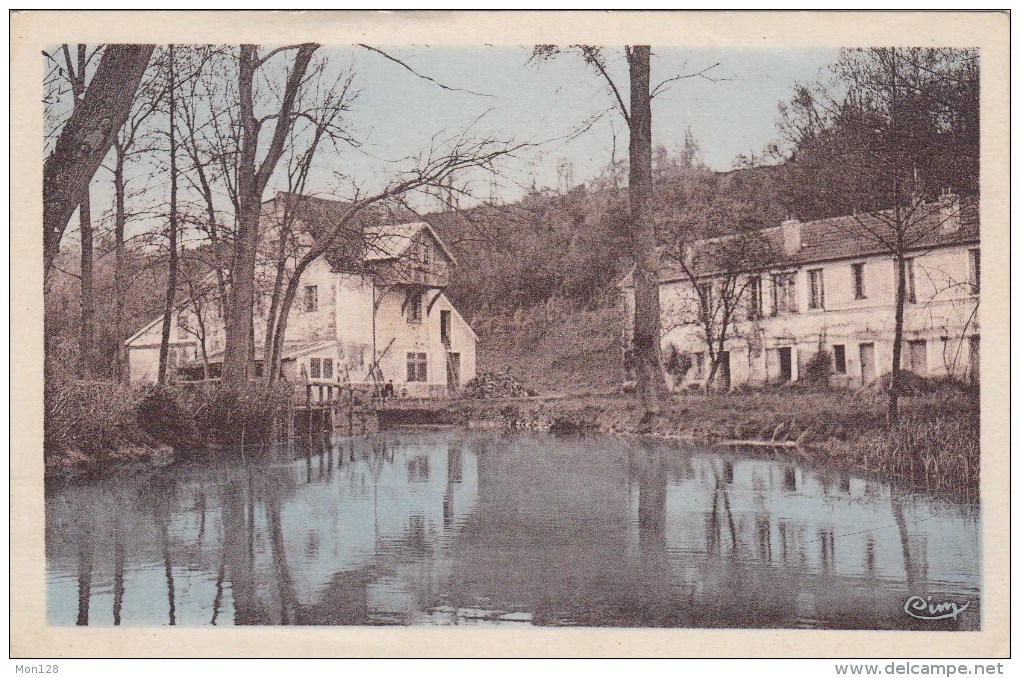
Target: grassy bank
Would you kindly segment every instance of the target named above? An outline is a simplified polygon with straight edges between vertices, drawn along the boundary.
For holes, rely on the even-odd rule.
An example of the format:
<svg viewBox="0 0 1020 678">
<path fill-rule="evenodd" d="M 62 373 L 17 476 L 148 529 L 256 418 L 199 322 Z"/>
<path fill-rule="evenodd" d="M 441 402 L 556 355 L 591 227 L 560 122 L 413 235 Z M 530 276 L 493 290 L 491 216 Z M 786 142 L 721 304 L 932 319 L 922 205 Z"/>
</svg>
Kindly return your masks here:
<svg viewBox="0 0 1020 678">
<path fill-rule="evenodd" d="M 687 393 L 670 396 L 660 417 L 646 424 L 635 396 L 612 392 L 483 400 L 466 398 L 450 401 L 443 413 L 447 421 L 465 426 L 656 436 L 706 442 L 749 441 L 797 446 L 794 453 L 907 482 L 924 489 L 976 498 L 980 467 L 978 394 L 945 386 L 932 393 L 903 398 L 901 421 L 890 430 L 885 427 L 885 399 L 882 393 L 818 389 L 795 386 L 722 394 Z M 122 462 L 164 460 L 176 451 L 196 450 L 212 444 L 235 444 L 244 430 L 247 442 L 256 443 L 267 434 L 266 425 L 279 395 L 255 391 L 243 394 L 187 392 L 170 387 L 130 387 L 107 383 L 71 381 L 46 387 L 45 457 L 47 473 L 67 473 L 100 468 Z"/>
<path fill-rule="evenodd" d="M 243 439 L 252 444 L 267 441 L 272 434 L 272 414 L 289 392 L 253 388 L 239 393 L 222 390 L 190 390 L 175 386 L 131 386 L 96 380 L 58 380 L 45 386 L 44 455 L 46 472 L 50 475 L 71 475 L 119 466 L 127 462 L 167 463 L 179 455 L 214 445 L 229 445 Z"/>
<path fill-rule="evenodd" d="M 706 442 L 746 441 L 771 442 L 785 446 L 798 441 L 797 453 L 854 469 L 908 482 L 917 487 L 967 497 L 977 497 L 980 465 L 978 401 L 975 394 L 949 389 L 903 400 L 901 422 L 891 430 L 885 428 L 885 400 L 881 393 L 837 391 L 788 387 L 741 393 L 675 395 L 668 401 L 661 416 L 649 423 L 642 423 L 642 414 L 635 397 L 621 394 L 488 400 L 461 400 L 450 404 L 449 418 L 463 425 L 633 435 L 638 434 Z"/>
</svg>

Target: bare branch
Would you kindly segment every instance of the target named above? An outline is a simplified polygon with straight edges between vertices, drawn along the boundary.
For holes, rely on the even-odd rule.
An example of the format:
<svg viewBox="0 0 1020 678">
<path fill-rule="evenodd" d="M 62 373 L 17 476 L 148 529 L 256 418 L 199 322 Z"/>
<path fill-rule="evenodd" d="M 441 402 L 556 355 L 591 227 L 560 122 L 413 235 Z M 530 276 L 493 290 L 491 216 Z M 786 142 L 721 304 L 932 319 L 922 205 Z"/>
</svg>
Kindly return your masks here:
<svg viewBox="0 0 1020 678">
<path fill-rule="evenodd" d="M 679 80 L 699 77 L 711 82 L 720 82 L 730 80 L 727 78 L 719 78 L 708 76 L 709 71 L 719 66 L 719 61 L 695 73 L 685 74 L 678 74 L 659 83 L 652 91 L 650 95 L 653 98 L 661 92 L 668 91 L 668 85 Z"/>
<path fill-rule="evenodd" d="M 365 49 L 379 54 L 385 58 L 401 66 L 416 76 L 422 79 L 430 82 L 445 90 L 458 92 L 462 92 L 478 96 L 492 97 L 492 95 L 446 85 L 438 81 L 433 78 L 418 72 L 406 63 L 399 59 L 377 48 L 362 43 L 358 43 L 359 46 Z"/>
</svg>

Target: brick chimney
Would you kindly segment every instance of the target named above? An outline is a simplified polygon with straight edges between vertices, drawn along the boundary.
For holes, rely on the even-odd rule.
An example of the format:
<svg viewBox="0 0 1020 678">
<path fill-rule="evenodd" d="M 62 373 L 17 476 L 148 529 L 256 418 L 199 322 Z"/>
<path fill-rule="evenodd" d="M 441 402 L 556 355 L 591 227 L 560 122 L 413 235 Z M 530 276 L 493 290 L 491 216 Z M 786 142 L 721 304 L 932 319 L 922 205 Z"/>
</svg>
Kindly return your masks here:
<svg viewBox="0 0 1020 678">
<path fill-rule="evenodd" d="M 792 256 L 798 253 L 802 249 L 801 230 L 802 221 L 795 217 L 789 217 L 781 223 L 783 237 L 784 253 L 788 256 Z"/>
<path fill-rule="evenodd" d="M 952 192 L 948 188 L 942 192 L 938 202 L 938 214 L 940 231 L 947 234 L 954 233 L 960 229 L 960 202 L 959 195 Z"/>
</svg>

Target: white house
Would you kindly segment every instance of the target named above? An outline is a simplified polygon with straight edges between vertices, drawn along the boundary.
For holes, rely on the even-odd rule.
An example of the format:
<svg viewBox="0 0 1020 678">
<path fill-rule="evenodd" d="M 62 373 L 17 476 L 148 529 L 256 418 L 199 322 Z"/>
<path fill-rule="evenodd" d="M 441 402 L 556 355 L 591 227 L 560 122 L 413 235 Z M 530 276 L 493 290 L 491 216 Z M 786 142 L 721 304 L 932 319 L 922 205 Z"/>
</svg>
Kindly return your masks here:
<svg viewBox="0 0 1020 678">
<path fill-rule="evenodd" d="M 715 335 L 720 327 L 724 279 L 734 279 L 737 302 L 716 377 L 715 387 L 798 381 L 814 356 L 822 351 L 830 356 L 830 383 L 855 387 L 867 386 L 891 371 L 895 316 L 896 272 L 891 252 L 879 239 L 892 243 L 892 231 L 884 215 L 854 215 L 807 222 L 791 219 L 753 234 L 776 255 L 769 265 L 735 275 L 723 273 L 710 253 L 726 244 L 727 238 L 699 241 L 686 250 L 686 269 L 664 255 L 659 283 L 664 355 L 672 351 L 687 355 L 689 368 L 679 378 L 671 376 L 673 388 L 702 387 L 710 371 L 705 325 L 698 314 L 707 313 Z M 976 382 L 979 375 L 980 327 L 979 323 L 980 253 L 978 202 L 946 195 L 937 203 L 924 206 L 907 228 L 906 299 L 901 368 L 923 376 L 946 377 Z M 634 291 L 630 275 L 620 283 L 624 309 L 626 346 L 632 334 Z"/>
<path fill-rule="evenodd" d="M 281 369 L 287 380 L 320 383 L 380 384 L 392 381 L 396 395 L 425 396 L 447 394 L 475 376 L 476 335 L 444 293 L 455 258 L 431 226 L 424 222 L 362 226 L 356 238 L 348 238 L 313 262 L 301 275 L 299 293 L 289 313 Z M 345 211 L 347 203 L 306 197 L 297 199 L 281 195 L 263 204 L 264 246 L 257 269 L 255 335 L 257 372 L 260 368 L 276 270 L 275 253 L 278 249 L 280 216 L 292 209 L 292 232 L 297 234 L 295 251 L 287 255 L 286 270 L 292 271 L 294 262 L 313 237 Z M 175 312 L 170 361 L 176 378 L 217 377 L 221 368 L 225 336 L 222 307 L 212 283 L 202 300 L 185 300 Z M 159 316 L 126 341 L 132 384 L 156 381 L 162 320 Z"/>
</svg>

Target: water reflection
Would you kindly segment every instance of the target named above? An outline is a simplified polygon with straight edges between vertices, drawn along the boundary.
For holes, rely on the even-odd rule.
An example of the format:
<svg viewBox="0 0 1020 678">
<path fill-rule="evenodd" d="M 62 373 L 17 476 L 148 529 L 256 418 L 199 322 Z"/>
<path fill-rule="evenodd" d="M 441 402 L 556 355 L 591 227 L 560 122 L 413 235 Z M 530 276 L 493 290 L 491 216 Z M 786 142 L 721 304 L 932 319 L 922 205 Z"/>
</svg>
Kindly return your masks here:
<svg viewBox="0 0 1020 678">
<path fill-rule="evenodd" d="M 893 628 L 934 630 L 980 628 L 978 509 L 905 493 L 872 480 L 743 453 L 594 437 L 573 439 L 437 432 L 404 432 L 247 451 L 243 461 L 225 454 L 132 480 L 113 479 L 47 488 L 47 619 L 57 625 L 216 625 L 515 624 L 611 626 Z M 963 617 L 942 623 L 914 620 L 903 613 L 903 600 L 913 594 L 971 604 Z"/>
</svg>

